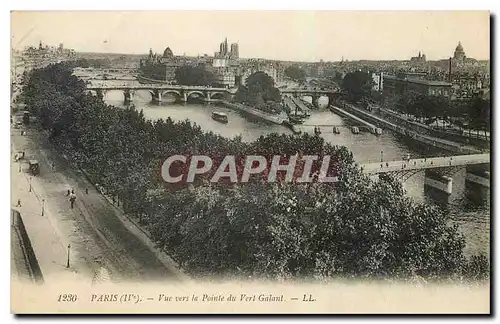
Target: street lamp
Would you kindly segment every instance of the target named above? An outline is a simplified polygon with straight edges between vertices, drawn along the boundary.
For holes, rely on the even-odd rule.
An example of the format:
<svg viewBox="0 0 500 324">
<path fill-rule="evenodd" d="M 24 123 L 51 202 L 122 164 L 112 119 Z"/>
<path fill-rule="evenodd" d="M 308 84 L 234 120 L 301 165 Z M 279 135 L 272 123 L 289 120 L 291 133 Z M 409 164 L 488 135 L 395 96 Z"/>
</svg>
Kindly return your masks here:
<svg viewBox="0 0 500 324">
<path fill-rule="evenodd" d="M 68 243 L 67 260 L 66 268 L 69 268 L 70 266 L 70 251 L 71 245 L 69 244 Z"/>
<path fill-rule="evenodd" d="M 32 182 L 32 178 L 30 175 L 29 182 L 29 192 L 32 192 L 32 187 L 31 180 Z"/>
<path fill-rule="evenodd" d="M 383 162 L 383 152 L 381 149 L 380 154 L 380 161 Z"/>
<path fill-rule="evenodd" d="M 44 216 L 44 205 L 45 199 L 42 199 L 42 207 L 41 216 Z"/>
</svg>

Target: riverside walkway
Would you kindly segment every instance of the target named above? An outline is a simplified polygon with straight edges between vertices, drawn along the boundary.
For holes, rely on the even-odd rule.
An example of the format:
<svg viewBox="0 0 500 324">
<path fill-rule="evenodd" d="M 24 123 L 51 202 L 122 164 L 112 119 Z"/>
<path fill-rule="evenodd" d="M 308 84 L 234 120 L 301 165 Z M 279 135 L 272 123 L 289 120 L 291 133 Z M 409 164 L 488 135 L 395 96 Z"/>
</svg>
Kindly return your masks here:
<svg viewBox="0 0 500 324">
<path fill-rule="evenodd" d="M 420 134 L 412 130 L 410 130 L 400 125 L 395 124 L 387 120 L 362 109 L 356 107 L 350 104 L 346 104 L 344 108 L 353 114 L 359 115 L 368 120 L 397 133 L 411 138 L 426 145 L 428 145 L 455 153 L 480 154 L 484 152 L 470 145 L 464 145 L 451 141 L 435 137 L 428 135 Z"/>
<path fill-rule="evenodd" d="M 338 107 L 331 105 L 330 110 L 342 116 L 348 117 L 349 118 L 361 124 L 365 127 L 369 129 L 373 134 L 380 134 L 381 130 L 376 126 L 363 119 L 356 116 Z"/>
<path fill-rule="evenodd" d="M 58 217 L 57 213 L 55 209 L 48 200 L 44 201 L 43 191 L 41 185 L 36 177 L 31 177 L 31 192 L 30 189 L 30 182 L 26 164 L 13 162 L 10 167 L 11 179 L 11 205 L 20 213 L 32 247 L 45 282 L 50 283 L 55 283 L 61 280 L 81 280 L 81 273 L 74 265 L 67 268 L 68 249 L 67 247 L 70 242 L 69 238 L 63 236 L 54 219 Z M 75 252 L 71 259 L 77 257 Z M 22 204 L 18 207 L 18 199 Z M 15 146 L 13 150 L 15 153 Z"/>
</svg>

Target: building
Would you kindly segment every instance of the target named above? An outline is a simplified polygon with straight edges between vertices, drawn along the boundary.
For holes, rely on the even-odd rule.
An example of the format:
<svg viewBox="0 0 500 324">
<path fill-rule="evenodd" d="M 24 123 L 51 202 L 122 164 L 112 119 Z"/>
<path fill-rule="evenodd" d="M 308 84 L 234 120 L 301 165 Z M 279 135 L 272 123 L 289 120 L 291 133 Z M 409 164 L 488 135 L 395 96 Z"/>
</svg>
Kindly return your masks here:
<svg viewBox="0 0 500 324">
<path fill-rule="evenodd" d="M 219 48 L 219 52 L 215 52 L 214 55 L 214 59 L 219 59 L 238 60 L 239 58 L 239 44 L 237 43 L 232 43 L 230 49 L 228 43 L 227 38 L 222 42 L 220 43 Z"/>
<path fill-rule="evenodd" d="M 215 76 L 215 82 L 218 86 L 229 87 L 231 88 L 234 87 L 236 81 L 236 77 L 234 72 L 233 69 L 225 67 L 220 67 L 222 68 L 214 68 L 213 72 Z"/>
<path fill-rule="evenodd" d="M 466 56 L 463 48 L 460 41 L 459 42 L 454 52 L 454 54 L 453 58 L 456 60 L 460 61 L 464 61 L 466 58 Z"/>
<path fill-rule="evenodd" d="M 237 43 L 232 43 L 231 46 L 230 57 L 233 59 L 239 59 L 239 44 Z"/>
<path fill-rule="evenodd" d="M 383 93 L 385 97 L 391 97 L 403 95 L 411 93 L 425 95 L 451 97 L 452 95 L 452 84 L 448 82 L 426 80 L 419 78 L 414 78 L 401 75 L 397 76 L 389 75 L 383 75 Z"/>
<path fill-rule="evenodd" d="M 383 91 L 383 83 L 384 77 L 383 72 L 379 72 L 381 73 L 372 73 L 372 79 L 374 83 L 372 90 L 376 91 L 378 92 Z"/>
<path fill-rule="evenodd" d="M 411 57 L 410 61 L 411 63 L 421 65 L 426 63 L 426 56 L 420 52 L 419 52 L 418 56 L 412 57 Z"/>
<path fill-rule="evenodd" d="M 174 55 L 172 51 L 168 46 L 164 51 L 163 55 L 163 59 L 168 60 L 170 60 L 174 58 Z"/>
</svg>

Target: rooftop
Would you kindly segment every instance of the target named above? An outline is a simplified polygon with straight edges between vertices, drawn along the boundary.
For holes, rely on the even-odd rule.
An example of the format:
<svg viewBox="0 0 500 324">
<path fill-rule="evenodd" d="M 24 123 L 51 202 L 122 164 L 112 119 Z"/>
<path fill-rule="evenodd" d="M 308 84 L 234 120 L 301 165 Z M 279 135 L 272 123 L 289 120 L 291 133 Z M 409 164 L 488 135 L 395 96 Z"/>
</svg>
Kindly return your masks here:
<svg viewBox="0 0 500 324">
<path fill-rule="evenodd" d="M 432 86 L 451 86 L 452 84 L 448 82 L 442 81 L 427 80 L 411 79 L 399 78 L 395 76 L 391 75 L 384 75 L 384 79 L 387 79 L 404 81 L 412 83 L 422 84 Z"/>
</svg>

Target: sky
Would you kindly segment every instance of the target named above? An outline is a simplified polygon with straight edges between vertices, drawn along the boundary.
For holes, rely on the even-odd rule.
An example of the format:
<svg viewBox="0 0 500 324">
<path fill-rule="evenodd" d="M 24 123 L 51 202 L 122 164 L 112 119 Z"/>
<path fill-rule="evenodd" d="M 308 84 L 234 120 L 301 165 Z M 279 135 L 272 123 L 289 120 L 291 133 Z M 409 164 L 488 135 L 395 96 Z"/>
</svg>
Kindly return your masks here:
<svg viewBox="0 0 500 324">
<path fill-rule="evenodd" d="M 219 50 L 219 44 L 227 37 L 229 43 L 238 42 L 240 57 L 300 61 L 338 61 L 342 59 L 355 60 L 406 60 L 422 51 L 430 61 L 451 57 L 460 40 L 467 56 L 481 60 L 490 58 L 490 16 L 488 11 L 293 11 L 52 11 L 16 11 L 11 14 L 11 46 L 17 49 L 30 45 L 38 45 L 39 41 L 51 45 L 62 43 L 68 48 L 73 48 L 77 51 L 134 54 L 146 54 L 150 48 L 161 54 L 168 45 L 176 55 L 212 55 Z"/>
</svg>

